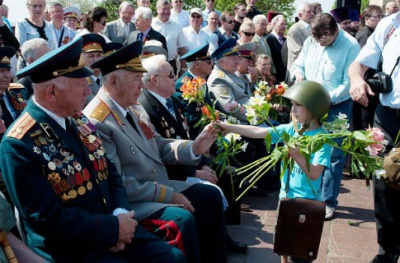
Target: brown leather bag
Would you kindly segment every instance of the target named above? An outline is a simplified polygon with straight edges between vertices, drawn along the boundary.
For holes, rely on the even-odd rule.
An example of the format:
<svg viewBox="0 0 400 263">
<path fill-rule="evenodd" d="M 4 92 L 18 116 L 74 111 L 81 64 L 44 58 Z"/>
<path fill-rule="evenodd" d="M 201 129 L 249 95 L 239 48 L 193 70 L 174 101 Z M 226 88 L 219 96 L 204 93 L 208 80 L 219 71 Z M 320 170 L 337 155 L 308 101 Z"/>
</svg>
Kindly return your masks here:
<svg viewBox="0 0 400 263">
<path fill-rule="evenodd" d="M 395 189 L 400 190 L 400 143 L 397 143 L 391 150 L 384 158 L 384 160 L 383 167 L 385 171 L 386 172 L 381 175 L 384 179 L 389 187 L 391 187 Z"/>
<path fill-rule="evenodd" d="M 311 259 L 315 259 L 317 258 L 323 227 L 325 215 L 325 204 L 324 202 L 301 198 L 283 198 L 280 202 L 278 209 L 278 216 L 275 234 L 274 237 L 274 252 L 279 255 L 286 255 L 300 258 Z"/>
</svg>

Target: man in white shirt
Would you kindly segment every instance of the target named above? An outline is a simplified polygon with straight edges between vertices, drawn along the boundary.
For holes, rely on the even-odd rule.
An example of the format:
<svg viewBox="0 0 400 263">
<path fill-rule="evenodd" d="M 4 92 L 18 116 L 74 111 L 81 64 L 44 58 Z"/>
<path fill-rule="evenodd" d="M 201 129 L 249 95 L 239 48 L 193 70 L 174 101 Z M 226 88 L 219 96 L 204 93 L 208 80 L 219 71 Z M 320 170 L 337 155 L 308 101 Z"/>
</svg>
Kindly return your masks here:
<svg viewBox="0 0 400 263">
<path fill-rule="evenodd" d="M 210 38 L 209 40 L 210 44 L 209 51 L 211 53 L 215 51 L 219 44 L 219 36 L 220 36 L 222 40 L 221 44 L 223 41 L 223 37 L 218 30 L 219 19 L 218 14 L 217 12 L 213 11 L 208 16 L 208 25 L 201 30 L 203 30 L 208 34 Z"/>
<path fill-rule="evenodd" d="M 111 22 L 107 24 L 105 28 L 104 33 L 111 41 L 116 42 L 123 44 L 127 39 L 129 37 L 130 33 L 136 30 L 136 26 L 131 21 L 135 13 L 135 8 L 131 2 L 124 1 L 120 5 L 118 11 L 119 19 Z"/>
<path fill-rule="evenodd" d="M 160 33 L 165 37 L 167 42 L 168 54 L 167 59 L 173 68 L 176 75 L 177 71 L 177 67 L 176 60 L 178 59 L 178 55 L 181 56 L 186 53 L 186 49 L 187 43 L 181 27 L 181 26 L 174 22 L 170 20 L 171 10 L 171 6 L 168 0 L 158 0 L 156 6 L 156 10 L 158 15 L 152 21 L 152 28 L 156 31 Z M 184 62 L 181 68 L 186 68 L 186 64 Z"/>
<path fill-rule="evenodd" d="M 202 23 L 202 27 L 208 26 L 207 25 L 207 19 L 210 12 L 214 11 L 218 13 L 218 16 L 220 16 L 221 12 L 215 9 L 215 0 L 203 0 L 204 4 L 205 4 L 205 8 L 202 13 L 203 19 Z"/>
<path fill-rule="evenodd" d="M 190 16 L 188 11 L 182 9 L 184 3 L 183 0 L 172 0 L 171 2 L 172 6 L 170 19 L 178 24 L 183 28 L 189 26 L 190 24 Z"/>
<path fill-rule="evenodd" d="M 203 23 L 202 10 L 199 8 L 192 8 L 190 11 L 190 26 L 183 28 L 183 32 L 187 40 L 188 46 L 188 51 L 191 51 L 209 42 L 209 35 L 205 32 L 202 29 L 202 21 Z"/>
<path fill-rule="evenodd" d="M 49 12 L 51 20 L 50 24 L 52 29 L 53 39 L 56 43 L 56 47 L 60 47 L 72 41 L 72 40 L 75 36 L 75 32 L 70 28 L 63 25 L 63 16 L 64 12 L 63 7 L 60 3 L 56 2 L 52 2 L 49 6 Z"/>
<path fill-rule="evenodd" d="M 313 5 L 307 2 L 299 5 L 296 11 L 299 21 L 295 24 L 289 29 L 287 37 L 288 55 L 288 60 L 287 69 L 289 70 L 299 54 L 303 46 L 305 39 L 309 36 L 310 28 L 310 24 L 314 16 L 314 12 Z"/>
</svg>

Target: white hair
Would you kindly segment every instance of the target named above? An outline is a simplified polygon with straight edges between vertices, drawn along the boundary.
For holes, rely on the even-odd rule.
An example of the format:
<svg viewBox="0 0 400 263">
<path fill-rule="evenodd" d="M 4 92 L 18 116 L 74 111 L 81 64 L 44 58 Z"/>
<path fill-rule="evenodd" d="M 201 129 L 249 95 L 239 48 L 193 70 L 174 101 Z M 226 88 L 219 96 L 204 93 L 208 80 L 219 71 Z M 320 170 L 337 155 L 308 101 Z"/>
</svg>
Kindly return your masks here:
<svg viewBox="0 0 400 263">
<path fill-rule="evenodd" d="M 145 19 L 150 19 L 150 21 L 153 17 L 152 10 L 150 8 L 141 6 L 137 8 L 135 14 L 136 14 L 136 18 L 137 17 L 143 16 L 141 17 Z"/>
<path fill-rule="evenodd" d="M 166 62 L 166 56 L 164 55 L 158 54 L 160 55 L 156 55 L 143 59 L 142 60 L 142 66 L 148 71 L 143 74 L 143 78 L 142 79 L 145 84 L 149 82 L 151 76 L 159 74 L 160 70 L 160 65 L 162 62 Z"/>
<path fill-rule="evenodd" d="M 252 21 L 255 25 L 260 23 L 264 20 L 265 21 L 267 21 L 267 17 L 265 15 L 261 14 L 254 16 Z"/>
<path fill-rule="evenodd" d="M 41 38 L 34 38 L 23 43 L 21 47 L 21 53 L 22 57 L 26 59 L 30 56 L 33 60 L 37 60 L 39 57 L 38 53 L 40 45 L 41 46 L 47 46 L 48 48 L 48 44 L 47 41 Z"/>
<path fill-rule="evenodd" d="M 298 17 L 300 13 L 303 14 L 306 8 L 309 7 L 313 10 L 313 6 L 312 4 L 308 2 L 304 2 L 304 3 L 299 4 L 296 9 L 296 14 Z"/>
<path fill-rule="evenodd" d="M 286 20 L 285 19 L 283 15 L 277 15 L 272 19 L 271 23 L 273 27 L 278 23 L 278 21 L 282 20 Z"/>
</svg>

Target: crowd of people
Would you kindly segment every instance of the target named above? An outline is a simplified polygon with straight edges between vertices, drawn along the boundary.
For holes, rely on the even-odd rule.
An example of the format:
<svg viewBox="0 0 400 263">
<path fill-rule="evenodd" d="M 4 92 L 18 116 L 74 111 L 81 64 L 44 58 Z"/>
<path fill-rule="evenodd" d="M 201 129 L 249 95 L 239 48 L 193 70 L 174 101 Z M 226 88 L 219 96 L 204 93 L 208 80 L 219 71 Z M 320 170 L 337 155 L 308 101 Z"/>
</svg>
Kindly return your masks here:
<svg viewBox="0 0 400 263">
<path fill-rule="evenodd" d="M 296 22 L 288 29 L 288 17 L 278 11 L 261 12 L 255 0 L 235 4 L 232 10 L 216 10 L 214 0 L 204 0 L 204 10 L 197 6 L 184 11 L 184 0 L 157 0 L 154 14 L 150 7 L 150 0 L 124 1 L 119 5 L 117 21 L 108 21 L 109 11 L 99 5 L 84 13 L 74 6 L 67 7 L 57 2 L 48 3 L 44 0 L 26 0 L 28 17 L 16 23 L 14 32 L 7 18 L 9 10 L 0 0 L 0 111 L 1 156 L 0 205 L 0 261 L 15 257 L 21 262 L 227 262 L 227 252 L 246 253 L 248 245 L 232 240 L 225 226 L 240 223 L 240 211 L 248 208 L 234 197 L 241 191 L 238 186 L 242 178 L 234 169 L 267 155 L 263 139 L 268 134 L 278 143 L 279 133 L 284 131 L 293 136 L 326 133 L 319 120 L 326 114 L 328 122 L 343 113 L 349 118 L 353 130 L 379 126 L 388 141 L 386 152 L 392 149 L 400 128 L 399 51 L 400 0 L 387 3 L 384 9 L 370 4 L 361 11 L 342 6 L 324 13 L 320 3 L 303 3 L 296 6 Z M 324 201 L 326 205 L 325 220 L 334 218 L 346 157 L 342 150 L 325 145 L 307 160 L 294 148 L 289 151 L 296 163 L 295 169 L 279 178 L 279 167 L 269 172 L 248 193 L 262 196 L 266 189 L 280 190 L 279 197 L 300 197 Z M 375 214 L 377 223 L 379 252 L 372 262 L 397 262 L 400 253 L 399 190 L 377 177 L 374 181 Z M 254 94 L 260 81 L 272 87 L 284 82 L 290 87 L 284 97 L 292 104 L 291 117 L 274 120 L 272 129 L 265 123 L 255 128 L 248 120 L 245 106 Z M 202 127 L 196 124 L 204 117 L 200 103 L 188 103 L 182 96 L 181 86 L 195 78 L 204 79 L 206 91 L 204 101 L 221 112 L 226 119 L 235 120 L 236 126 L 219 121 Z M 215 142 L 220 132 L 241 133 L 249 149 L 236 155 L 224 172 L 212 161 L 217 152 Z M 386 93 L 377 93 L 376 86 L 383 85 L 374 77 L 377 72 L 385 72 L 393 89 Z M 281 262 L 312 262 L 300 258 L 283 255 Z"/>
</svg>

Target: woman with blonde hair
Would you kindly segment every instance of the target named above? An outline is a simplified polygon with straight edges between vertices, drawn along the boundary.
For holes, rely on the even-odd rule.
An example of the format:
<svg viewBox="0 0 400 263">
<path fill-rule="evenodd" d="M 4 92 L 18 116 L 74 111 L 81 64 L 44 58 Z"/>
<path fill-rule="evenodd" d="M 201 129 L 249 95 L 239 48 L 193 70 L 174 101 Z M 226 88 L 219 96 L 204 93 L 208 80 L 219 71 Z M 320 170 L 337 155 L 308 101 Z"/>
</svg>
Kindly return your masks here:
<svg viewBox="0 0 400 263">
<path fill-rule="evenodd" d="M 252 42 L 252 40 L 255 34 L 255 26 L 252 21 L 248 18 L 245 18 L 239 29 L 239 32 L 238 32 L 240 36 L 239 40 L 237 42 L 238 45 L 243 45 L 241 44 Z"/>
</svg>

